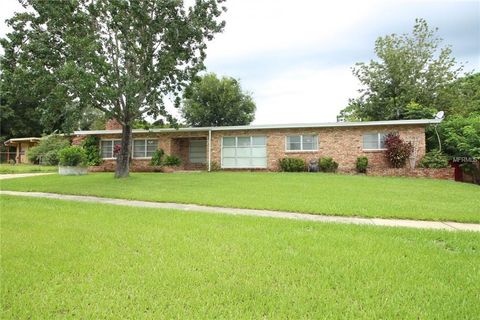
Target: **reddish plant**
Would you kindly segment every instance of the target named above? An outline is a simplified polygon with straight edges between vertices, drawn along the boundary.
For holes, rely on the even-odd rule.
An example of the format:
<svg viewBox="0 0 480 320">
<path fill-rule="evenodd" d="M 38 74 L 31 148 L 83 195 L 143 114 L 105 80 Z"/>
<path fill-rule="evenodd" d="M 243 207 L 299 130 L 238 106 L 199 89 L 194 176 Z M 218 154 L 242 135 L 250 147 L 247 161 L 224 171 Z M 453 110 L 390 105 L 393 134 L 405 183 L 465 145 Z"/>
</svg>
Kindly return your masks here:
<svg viewBox="0 0 480 320">
<path fill-rule="evenodd" d="M 119 144 L 115 144 L 113 149 L 113 153 L 114 157 L 117 157 L 120 153 L 121 149 L 121 145 Z"/>
<path fill-rule="evenodd" d="M 413 145 L 409 142 L 404 142 L 400 137 L 398 133 L 388 133 L 385 138 L 385 149 L 386 147 L 385 155 L 391 166 L 395 168 L 400 168 L 404 167 L 408 159 L 413 151 Z"/>
</svg>

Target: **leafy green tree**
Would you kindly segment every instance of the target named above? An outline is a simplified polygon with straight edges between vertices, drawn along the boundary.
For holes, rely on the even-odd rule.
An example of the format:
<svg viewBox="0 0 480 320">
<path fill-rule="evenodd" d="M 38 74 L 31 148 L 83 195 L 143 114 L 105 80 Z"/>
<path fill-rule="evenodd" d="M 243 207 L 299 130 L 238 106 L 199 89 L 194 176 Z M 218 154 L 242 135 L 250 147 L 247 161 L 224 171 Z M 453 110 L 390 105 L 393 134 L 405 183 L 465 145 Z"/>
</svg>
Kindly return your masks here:
<svg viewBox="0 0 480 320">
<path fill-rule="evenodd" d="M 473 178 L 475 183 L 480 184 L 480 113 L 478 114 L 473 114 L 468 117 L 458 116 L 454 116 L 442 122 L 439 128 L 443 149 L 446 153 L 452 157 L 459 157 L 467 160 L 467 163 L 462 164 L 462 169 L 470 174 Z"/>
<path fill-rule="evenodd" d="M 455 157 L 465 157 L 480 160 L 480 114 L 474 114 L 468 117 L 457 116 L 451 117 L 440 124 L 439 131 L 442 143 L 442 150 L 449 155 Z"/>
<path fill-rule="evenodd" d="M 438 109 L 445 111 L 447 116 L 453 116 L 457 115 L 464 116 L 468 116 L 473 113 L 480 113 L 480 72 L 469 74 L 459 78 L 443 90 L 440 94 L 438 100 Z"/>
<path fill-rule="evenodd" d="M 415 102 L 410 102 L 410 103 L 406 105 L 405 110 L 403 114 L 403 118 L 406 119 L 429 119 L 435 116 L 435 115 L 438 111 L 437 109 L 433 108 L 425 107 Z"/>
<path fill-rule="evenodd" d="M 62 132 L 67 133 L 79 129 L 84 130 L 98 128 L 99 120 L 104 122 L 102 112 L 87 105 L 83 105 L 78 101 L 70 101 L 67 90 L 61 90 L 54 74 L 45 67 L 54 63 L 59 66 L 60 62 L 58 55 L 45 56 L 45 52 L 47 43 L 38 44 L 39 38 L 30 43 L 25 31 L 27 18 L 24 14 L 20 14 L 9 22 L 16 29 L 5 38 L 0 39 L 0 43 L 4 49 L 4 53 L 0 58 L 0 90 L 1 94 L 0 107 L 1 136 L 7 139 L 13 137 L 39 136 L 43 133 L 50 132 Z M 28 36 L 34 37 L 33 33 Z"/>
<path fill-rule="evenodd" d="M 251 123 L 254 119 L 256 106 L 250 94 L 243 92 L 239 81 L 233 78 L 227 77 L 218 78 L 214 73 L 210 73 L 203 76 L 193 83 L 185 90 L 183 104 L 181 111 L 188 125 L 197 127 L 216 126 L 246 125 Z"/>
<path fill-rule="evenodd" d="M 45 100 L 41 101 L 41 108 L 50 115 L 72 109 L 77 110 L 91 106 L 118 120 L 122 126 L 121 150 L 117 158 L 115 177 L 128 177 L 133 122 L 147 115 L 156 118 L 162 116 L 174 122 L 173 117 L 166 111 L 164 101 L 170 97 L 179 105 L 181 91 L 204 66 L 206 43 L 213 38 L 214 34 L 223 30 L 224 24 L 219 18 L 225 8 L 220 5 L 224 0 L 197 0 L 193 5 L 187 6 L 180 0 L 173 1 L 153 0 L 136 1 L 120 0 L 97 0 L 45 1 L 25 0 L 26 13 L 17 14 L 8 22 L 14 31 L 3 41 L 16 42 L 12 50 L 21 56 L 18 62 L 22 71 L 36 73 L 34 85 L 44 81 L 50 85 L 41 87 L 48 93 Z"/>
<path fill-rule="evenodd" d="M 387 120 L 404 119 L 406 106 L 412 101 L 430 109 L 441 109 L 439 96 L 441 92 L 457 78 L 463 67 L 458 67 L 456 61 L 451 55 L 452 51 L 448 46 L 440 47 L 442 40 L 435 35 L 437 29 L 431 29 L 425 20 L 417 18 L 412 34 L 405 34 L 401 35 L 393 34 L 377 38 L 375 45 L 375 52 L 379 59 L 365 63 L 357 63 L 352 72 L 359 80 L 363 87 L 358 98 L 350 100 L 349 104 L 340 114 L 339 118 L 352 121 L 365 120 Z"/>
</svg>

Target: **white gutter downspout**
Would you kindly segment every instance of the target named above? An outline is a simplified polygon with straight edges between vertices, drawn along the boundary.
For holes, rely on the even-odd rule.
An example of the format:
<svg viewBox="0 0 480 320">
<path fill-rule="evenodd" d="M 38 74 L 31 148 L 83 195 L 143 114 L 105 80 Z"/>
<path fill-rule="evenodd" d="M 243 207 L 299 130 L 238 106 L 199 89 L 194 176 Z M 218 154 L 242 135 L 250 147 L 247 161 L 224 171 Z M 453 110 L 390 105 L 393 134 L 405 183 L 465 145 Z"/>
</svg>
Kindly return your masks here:
<svg viewBox="0 0 480 320">
<path fill-rule="evenodd" d="M 209 129 L 208 136 L 208 172 L 212 171 L 211 170 L 211 129 Z"/>
</svg>

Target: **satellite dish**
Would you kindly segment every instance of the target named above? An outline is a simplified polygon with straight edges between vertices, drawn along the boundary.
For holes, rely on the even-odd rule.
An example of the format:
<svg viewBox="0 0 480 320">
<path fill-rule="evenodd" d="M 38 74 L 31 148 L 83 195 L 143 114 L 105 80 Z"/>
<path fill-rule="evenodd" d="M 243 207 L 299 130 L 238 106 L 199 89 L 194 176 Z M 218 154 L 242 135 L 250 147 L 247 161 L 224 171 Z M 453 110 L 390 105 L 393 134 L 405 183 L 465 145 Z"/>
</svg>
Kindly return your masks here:
<svg viewBox="0 0 480 320">
<path fill-rule="evenodd" d="M 436 119 L 443 119 L 444 117 L 444 111 L 439 111 L 435 116 Z"/>
</svg>

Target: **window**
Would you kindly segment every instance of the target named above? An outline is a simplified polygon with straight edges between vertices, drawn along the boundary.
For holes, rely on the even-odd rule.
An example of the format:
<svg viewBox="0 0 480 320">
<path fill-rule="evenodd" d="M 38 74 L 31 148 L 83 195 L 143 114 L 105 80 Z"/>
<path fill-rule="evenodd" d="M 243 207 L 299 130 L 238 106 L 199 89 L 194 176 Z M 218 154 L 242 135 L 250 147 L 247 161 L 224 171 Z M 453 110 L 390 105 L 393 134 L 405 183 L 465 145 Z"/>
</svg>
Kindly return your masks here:
<svg viewBox="0 0 480 320">
<path fill-rule="evenodd" d="M 150 158 L 157 149 L 158 145 L 158 140 L 154 139 L 137 139 L 133 140 L 133 158 Z"/>
<path fill-rule="evenodd" d="M 101 140 L 100 145 L 101 157 L 104 159 L 110 159 L 115 158 L 113 154 L 114 146 L 117 145 L 121 145 L 121 140 Z"/>
<path fill-rule="evenodd" d="M 241 137 L 223 137 L 222 142 L 222 168 L 267 168 L 266 140 L 266 136 L 243 136 Z"/>
<path fill-rule="evenodd" d="M 286 150 L 289 151 L 317 151 L 318 149 L 318 136 L 314 135 L 296 135 L 294 136 L 287 136 L 286 139 Z"/>
<path fill-rule="evenodd" d="M 385 138 L 386 134 L 384 133 L 367 133 L 363 135 L 363 149 L 366 150 L 380 150 L 385 149 Z"/>
<path fill-rule="evenodd" d="M 198 163 L 202 164 L 206 163 L 206 149 L 207 147 L 206 140 L 190 140 L 189 149 L 189 159 L 191 163 Z"/>
</svg>

